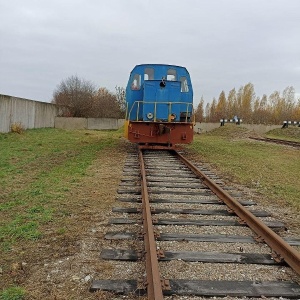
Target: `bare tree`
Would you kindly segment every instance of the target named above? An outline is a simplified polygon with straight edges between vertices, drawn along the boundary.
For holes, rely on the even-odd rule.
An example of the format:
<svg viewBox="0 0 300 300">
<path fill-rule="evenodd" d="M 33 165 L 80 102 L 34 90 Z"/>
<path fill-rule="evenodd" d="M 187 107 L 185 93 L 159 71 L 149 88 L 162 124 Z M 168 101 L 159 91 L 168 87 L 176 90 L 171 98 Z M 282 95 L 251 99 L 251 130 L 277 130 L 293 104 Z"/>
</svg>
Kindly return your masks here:
<svg viewBox="0 0 300 300">
<path fill-rule="evenodd" d="M 126 92 L 125 88 L 117 86 L 115 87 L 116 93 L 116 99 L 118 103 L 120 110 L 122 114 L 121 117 L 124 118 L 125 118 L 126 108 L 127 110 L 126 103 Z"/>
<path fill-rule="evenodd" d="M 120 106 L 120 102 L 118 102 L 117 96 L 105 88 L 101 87 L 97 92 L 94 98 L 93 112 L 91 116 L 91 117 L 104 118 L 124 118 L 124 111 L 121 110 Z"/>
<path fill-rule="evenodd" d="M 71 76 L 61 82 L 57 87 L 53 94 L 53 98 L 52 103 L 69 107 L 69 116 L 74 117 L 88 117 L 93 109 L 93 104 L 96 91 L 94 84 L 88 81 L 81 79 L 76 76 Z"/>
</svg>

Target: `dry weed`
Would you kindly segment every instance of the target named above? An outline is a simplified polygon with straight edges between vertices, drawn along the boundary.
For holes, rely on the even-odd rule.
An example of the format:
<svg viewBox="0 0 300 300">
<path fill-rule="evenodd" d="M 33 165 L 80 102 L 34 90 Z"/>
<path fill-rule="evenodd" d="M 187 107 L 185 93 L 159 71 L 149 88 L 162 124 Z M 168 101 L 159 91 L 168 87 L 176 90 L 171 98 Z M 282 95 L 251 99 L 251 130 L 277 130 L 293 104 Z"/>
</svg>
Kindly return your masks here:
<svg viewBox="0 0 300 300">
<path fill-rule="evenodd" d="M 12 124 L 11 125 L 11 132 L 20 134 L 24 132 L 25 129 L 21 122 L 17 122 Z"/>
</svg>

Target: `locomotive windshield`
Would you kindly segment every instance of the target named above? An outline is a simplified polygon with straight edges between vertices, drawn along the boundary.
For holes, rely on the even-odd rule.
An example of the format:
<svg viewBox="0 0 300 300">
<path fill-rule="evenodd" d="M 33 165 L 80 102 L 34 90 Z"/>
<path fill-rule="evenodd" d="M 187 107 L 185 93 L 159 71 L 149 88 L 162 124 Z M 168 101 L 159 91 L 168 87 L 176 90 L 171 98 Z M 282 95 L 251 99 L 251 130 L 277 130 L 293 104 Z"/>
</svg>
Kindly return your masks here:
<svg viewBox="0 0 300 300">
<path fill-rule="evenodd" d="M 181 86 L 181 92 L 189 92 L 188 84 L 187 79 L 186 77 L 182 77 L 180 78 Z"/>
<path fill-rule="evenodd" d="M 152 68 L 145 68 L 144 79 L 145 80 L 154 80 L 154 69 Z"/>
<path fill-rule="evenodd" d="M 176 70 L 174 69 L 168 69 L 167 78 L 168 81 L 176 81 Z"/>
</svg>

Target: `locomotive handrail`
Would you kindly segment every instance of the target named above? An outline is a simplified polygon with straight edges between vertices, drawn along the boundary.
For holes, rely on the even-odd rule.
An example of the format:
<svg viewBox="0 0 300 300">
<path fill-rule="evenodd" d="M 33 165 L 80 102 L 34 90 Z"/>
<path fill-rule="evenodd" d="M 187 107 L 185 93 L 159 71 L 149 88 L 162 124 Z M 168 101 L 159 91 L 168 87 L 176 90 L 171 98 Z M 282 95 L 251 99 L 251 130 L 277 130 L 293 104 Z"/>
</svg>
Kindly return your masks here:
<svg viewBox="0 0 300 300">
<path fill-rule="evenodd" d="M 169 102 L 146 101 L 148 102 L 142 101 L 135 101 L 131 107 L 130 111 L 126 114 L 126 120 L 130 120 L 131 114 L 133 110 L 134 107 L 137 106 L 136 121 L 138 121 L 139 120 L 138 115 L 139 117 L 140 105 L 145 103 L 148 104 L 154 104 L 154 112 L 153 121 L 156 122 L 156 119 L 157 105 L 162 105 L 160 104 L 168 105 L 168 115 L 171 115 L 172 105 L 186 105 L 186 113 L 185 122 L 188 123 L 188 117 L 189 111 L 192 115 L 193 111 L 193 105 L 192 103 L 182 102 L 173 102 L 167 101 Z M 191 107 L 191 111 L 190 112 L 189 107 Z"/>
</svg>

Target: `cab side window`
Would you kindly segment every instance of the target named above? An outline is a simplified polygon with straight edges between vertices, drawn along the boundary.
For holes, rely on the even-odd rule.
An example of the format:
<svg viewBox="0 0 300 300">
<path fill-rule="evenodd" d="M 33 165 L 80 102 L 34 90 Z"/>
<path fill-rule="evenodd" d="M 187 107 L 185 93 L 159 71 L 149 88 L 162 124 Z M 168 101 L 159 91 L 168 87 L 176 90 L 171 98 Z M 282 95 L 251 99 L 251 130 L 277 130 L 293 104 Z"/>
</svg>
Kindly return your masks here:
<svg viewBox="0 0 300 300">
<path fill-rule="evenodd" d="M 154 69 L 152 68 L 145 68 L 144 79 L 145 80 L 154 80 Z"/>
<path fill-rule="evenodd" d="M 167 78 L 168 81 L 174 81 L 178 80 L 175 78 L 177 77 L 176 74 L 176 70 L 174 69 L 168 69 Z"/>
<path fill-rule="evenodd" d="M 132 81 L 131 88 L 133 90 L 139 90 L 141 85 L 141 75 L 139 74 L 135 74 Z"/>
<path fill-rule="evenodd" d="M 183 76 L 183 77 L 180 78 L 181 86 L 181 92 L 189 92 L 188 81 L 187 83 L 187 78 Z"/>
</svg>

